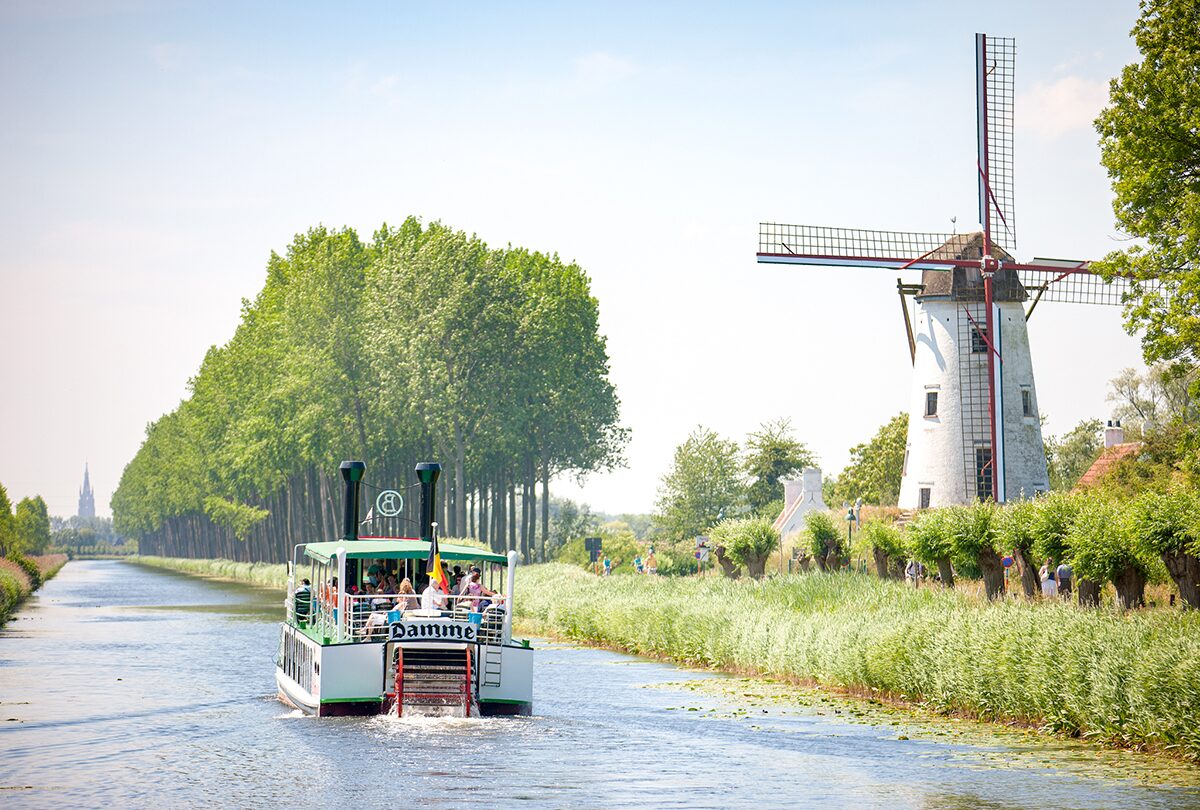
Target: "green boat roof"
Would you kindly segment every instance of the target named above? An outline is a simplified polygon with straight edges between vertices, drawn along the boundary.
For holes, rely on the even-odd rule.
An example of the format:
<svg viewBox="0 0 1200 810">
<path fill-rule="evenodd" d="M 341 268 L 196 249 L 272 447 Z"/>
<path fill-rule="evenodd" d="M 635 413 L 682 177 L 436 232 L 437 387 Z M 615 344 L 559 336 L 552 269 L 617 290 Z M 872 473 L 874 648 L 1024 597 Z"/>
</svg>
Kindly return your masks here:
<svg viewBox="0 0 1200 810">
<path fill-rule="evenodd" d="M 305 555 L 324 561 L 329 559 L 341 548 L 345 549 L 347 559 L 428 559 L 431 543 L 413 539 L 382 539 L 374 538 L 354 541 L 332 541 L 306 544 Z M 507 565 L 506 556 L 481 548 L 439 542 L 439 553 L 443 560 L 481 560 Z"/>
</svg>

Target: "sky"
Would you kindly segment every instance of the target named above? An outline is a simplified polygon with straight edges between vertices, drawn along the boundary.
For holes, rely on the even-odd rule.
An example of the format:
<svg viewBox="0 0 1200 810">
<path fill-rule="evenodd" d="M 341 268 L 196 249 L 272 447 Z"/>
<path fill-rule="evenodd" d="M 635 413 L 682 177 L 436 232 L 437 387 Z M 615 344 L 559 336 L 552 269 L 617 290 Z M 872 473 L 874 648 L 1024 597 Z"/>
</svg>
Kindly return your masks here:
<svg viewBox="0 0 1200 810">
<path fill-rule="evenodd" d="M 1136 0 L 1073 2 L 404 3 L 289 4 L 46 0 L 0 2 L 0 426 L 0 478 L 13 500 L 41 493 L 54 515 L 72 515 L 86 462 L 101 515 L 151 421 L 177 406 L 208 348 L 232 337 L 243 300 L 262 288 L 268 256 L 314 224 L 355 227 L 362 237 L 410 215 L 579 262 L 591 277 L 630 441 L 623 470 L 556 483 L 552 490 L 610 513 L 650 511 L 675 447 L 699 424 L 739 441 L 767 420 L 786 418 L 830 474 L 909 400 L 910 366 L 893 274 L 883 270 L 799 268 L 755 263 L 759 221 L 923 231 L 976 229 L 974 32 L 1017 38 L 1015 200 L 1019 257 L 1097 258 L 1122 245 L 1091 122 L 1107 100 L 1107 81 L 1139 56 L 1127 33 L 1137 18 Z M 1119 308 L 1044 303 L 1029 323 L 1039 405 L 1051 434 L 1110 413 L 1106 383 L 1125 367 L 1142 368 L 1138 341 L 1124 332 Z"/>
</svg>

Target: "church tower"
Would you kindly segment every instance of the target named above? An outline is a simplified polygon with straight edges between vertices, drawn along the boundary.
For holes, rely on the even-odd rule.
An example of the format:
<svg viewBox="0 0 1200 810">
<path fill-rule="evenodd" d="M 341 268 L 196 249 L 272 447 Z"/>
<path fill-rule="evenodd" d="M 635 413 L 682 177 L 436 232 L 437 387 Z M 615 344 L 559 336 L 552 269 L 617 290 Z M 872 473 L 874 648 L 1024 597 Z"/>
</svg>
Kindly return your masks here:
<svg viewBox="0 0 1200 810">
<path fill-rule="evenodd" d="M 88 467 L 85 463 L 85 472 L 82 487 L 79 494 L 78 506 L 77 513 L 79 517 L 86 518 L 95 518 L 95 511 L 94 494 L 90 484 Z"/>
</svg>

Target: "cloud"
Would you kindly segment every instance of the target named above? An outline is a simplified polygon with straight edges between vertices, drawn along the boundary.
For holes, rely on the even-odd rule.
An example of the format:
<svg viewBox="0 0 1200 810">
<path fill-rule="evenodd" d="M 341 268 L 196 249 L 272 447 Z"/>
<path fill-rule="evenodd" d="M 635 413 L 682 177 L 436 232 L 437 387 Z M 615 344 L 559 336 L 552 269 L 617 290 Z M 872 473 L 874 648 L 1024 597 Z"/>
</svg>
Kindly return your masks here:
<svg viewBox="0 0 1200 810">
<path fill-rule="evenodd" d="M 575 77 L 581 83 L 594 86 L 602 86 L 614 84 L 625 80 L 635 75 L 638 71 L 637 65 L 630 60 L 602 51 L 596 51 L 574 59 Z"/>
<path fill-rule="evenodd" d="M 150 56 L 153 62 L 163 71 L 174 71 L 180 68 L 184 60 L 188 56 L 190 51 L 189 47 L 178 43 L 164 42 L 153 45 L 150 49 Z"/>
<path fill-rule="evenodd" d="M 1021 95 L 1016 102 L 1018 127 L 1048 139 L 1054 139 L 1073 131 L 1091 129 L 1092 123 L 1106 103 L 1108 96 L 1108 86 L 1106 81 L 1084 79 L 1077 76 L 1066 76 L 1051 83 L 1037 82 L 1030 91 Z"/>
</svg>

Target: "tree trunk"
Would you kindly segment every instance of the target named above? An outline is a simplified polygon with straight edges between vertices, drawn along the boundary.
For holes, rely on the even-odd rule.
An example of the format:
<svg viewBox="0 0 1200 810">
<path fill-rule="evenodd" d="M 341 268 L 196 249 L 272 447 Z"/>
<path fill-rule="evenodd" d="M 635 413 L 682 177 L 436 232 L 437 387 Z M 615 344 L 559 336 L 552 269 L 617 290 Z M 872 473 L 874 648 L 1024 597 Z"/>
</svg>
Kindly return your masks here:
<svg viewBox="0 0 1200 810">
<path fill-rule="evenodd" d="M 1100 583 L 1086 579 L 1079 579 L 1077 583 L 1078 601 L 1079 605 L 1085 607 L 1099 607 L 1101 587 Z"/>
<path fill-rule="evenodd" d="M 749 576 L 755 579 L 759 579 L 763 578 L 765 571 L 766 557 L 758 558 L 752 557 L 747 560 L 746 565 Z"/>
<path fill-rule="evenodd" d="M 1128 565 L 1112 580 L 1117 592 L 1118 603 L 1122 608 L 1131 609 L 1143 607 L 1145 602 L 1144 595 L 1146 577 L 1139 569 L 1132 565 Z"/>
<path fill-rule="evenodd" d="M 454 428 L 455 451 L 454 456 L 454 512 L 453 529 L 456 536 L 463 536 L 467 532 L 466 503 L 465 448 L 465 439 L 461 425 L 456 424 Z"/>
<path fill-rule="evenodd" d="M 543 458 L 542 469 L 541 528 L 541 556 L 543 561 L 547 561 L 548 547 L 549 507 L 550 506 L 548 484 L 549 486 L 549 462 Z"/>
<path fill-rule="evenodd" d="M 722 545 L 718 545 L 713 550 L 714 555 L 722 570 L 723 575 L 732 579 L 737 579 L 740 575 L 737 564 L 725 555 L 725 547 Z"/>
<path fill-rule="evenodd" d="M 1004 581 L 1004 568 L 998 555 L 991 548 L 980 548 L 977 554 L 977 561 L 979 565 L 985 587 L 985 592 L 989 600 L 994 600 L 1002 596 Z"/>
<path fill-rule="evenodd" d="M 888 568 L 889 558 L 887 554 L 878 547 L 873 547 L 872 552 L 877 572 L 877 576 L 881 579 L 887 579 L 889 576 Z"/>
<path fill-rule="evenodd" d="M 1026 557 L 1022 549 L 1016 548 L 1013 552 L 1015 562 L 1020 576 L 1023 593 L 1027 599 L 1034 599 L 1039 592 L 1040 586 L 1037 570 Z"/>
<path fill-rule="evenodd" d="M 828 545 L 824 545 L 818 554 L 814 555 L 814 561 L 819 571 L 824 572 L 828 571 L 827 567 L 826 558 L 829 552 Z"/>
<path fill-rule="evenodd" d="M 1187 608 L 1200 608 L 1200 558 L 1187 553 L 1169 554 L 1163 553 L 1161 557 L 1178 589 L 1183 603 Z"/>
<path fill-rule="evenodd" d="M 938 558 L 936 562 L 940 578 L 941 584 L 948 588 L 954 588 L 954 572 L 949 558 Z"/>
</svg>

